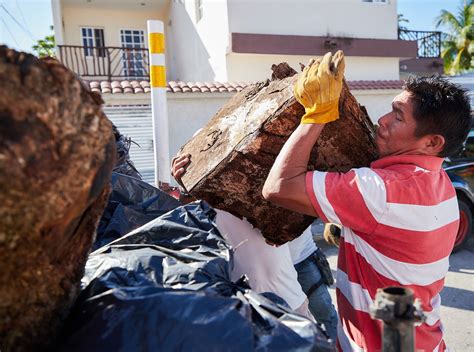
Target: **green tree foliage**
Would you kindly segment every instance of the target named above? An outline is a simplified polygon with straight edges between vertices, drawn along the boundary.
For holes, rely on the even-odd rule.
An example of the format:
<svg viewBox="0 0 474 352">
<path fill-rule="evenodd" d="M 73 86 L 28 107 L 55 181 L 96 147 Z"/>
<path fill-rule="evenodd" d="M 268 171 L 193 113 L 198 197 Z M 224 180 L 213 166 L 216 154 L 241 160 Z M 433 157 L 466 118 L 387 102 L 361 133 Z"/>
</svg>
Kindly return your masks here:
<svg viewBox="0 0 474 352">
<path fill-rule="evenodd" d="M 47 36 L 43 39 L 37 41 L 37 44 L 33 45 L 32 49 L 38 56 L 39 57 L 48 57 L 46 56 L 54 57 L 55 55 L 55 40 L 54 35 L 50 35 L 48 36 Z"/>
<path fill-rule="evenodd" d="M 445 68 L 445 73 L 452 75 L 461 73 L 472 70 L 474 66 L 474 0 L 464 0 L 458 10 L 457 15 L 443 9 L 435 21 L 436 27 L 445 26 L 449 29 L 450 33 L 446 34 L 442 44 L 442 51 L 441 55 L 444 60 Z"/>
</svg>

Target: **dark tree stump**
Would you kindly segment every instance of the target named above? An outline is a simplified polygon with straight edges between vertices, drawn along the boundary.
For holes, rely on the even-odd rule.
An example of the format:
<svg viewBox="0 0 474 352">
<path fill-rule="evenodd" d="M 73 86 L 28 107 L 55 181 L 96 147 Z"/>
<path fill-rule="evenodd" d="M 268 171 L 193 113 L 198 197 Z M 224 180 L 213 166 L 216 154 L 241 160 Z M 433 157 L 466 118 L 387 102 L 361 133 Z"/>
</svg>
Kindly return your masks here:
<svg viewBox="0 0 474 352">
<path fill-rule="evenodd" d="M 101 110 L 101 98 L 87 91 L 73 73 L 53 59 L 40 60 L 31 55 L 22 53 L 0 46 L 0 277 L 0 350 L 28 351 L 45 349 L 52 343 L 64 317 L 77 295 L 87 256 L 93 242 L 97 223 L 103 211 L 108 195 L 110 177 L 115 155 L 115 147 L 111 124 Z"/>
<path fill-rule="evenodd" d="M 298 125 L 305 109 L 294 99 L 292 91 L 296 76 L 279 79 L 286 71 L 290 75 L 296 72 L 287 65 L 274 65 L 273 81 L 262 82 L 247 88 L 233 97 L 209 122 L 199 133 L 182 148 L 181 153 L 188 153 L 192 155 L 191 162 L 182 180 L 188 191 L 196 197 L 207 201 L 214 207 L 228 211 L 237 216 L 246 218 L 261 231 L 269 243 L 282 244 L 297 237 L 312 222 L 312 218 L 283 209 L 264 200 L 261 194 L 264 182 L 282 146 Z M 315 168 L 319 170 L 346 171 L 354 167 L 367 166 L 376 156 L 374 128 L 364 108 L 359 105 L 344 83 L 339 105 L 340 111 L 340 119 L 326 126 L 315 147 L 311 156 L 309 169 Z"/>
</svg>

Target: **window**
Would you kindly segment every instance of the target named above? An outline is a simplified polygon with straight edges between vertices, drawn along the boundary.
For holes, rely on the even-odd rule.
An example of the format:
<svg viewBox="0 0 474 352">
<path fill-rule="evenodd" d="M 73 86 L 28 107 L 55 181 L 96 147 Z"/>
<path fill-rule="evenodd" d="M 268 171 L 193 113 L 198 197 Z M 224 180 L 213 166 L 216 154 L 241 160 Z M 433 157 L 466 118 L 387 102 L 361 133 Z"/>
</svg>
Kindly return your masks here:
<svg viewBox="0 0 474 352">
<path fill-rule="evenodd" d="M 202 0 L 195 0 L 195 4 L 196 18 L 196 23 L 200 21 L 200 20 L 203 16 L 203 7 Z"/>
<path fill-rule="evenodd" d="M 99 28 L 83 27 L 81 29 L 83 48 L 84 46 L 84 56 L 94 56 L 94 48 L 95 50 L 95 56 L 101 57 L 105 57 L 104 40 L 104 30 Z"/>
<path fill-rule="evenodd" d="M 123 49 L 122 58 L 124 73 L 125 76 L 132 77 L 145 77 L 147 74 L 144 65 L 144 55 L 148 55 L 145 49 L 144 32 L 143 30 L 137 30 L 125 29 L 120 31 L 121 45 Z"/>
</svg>

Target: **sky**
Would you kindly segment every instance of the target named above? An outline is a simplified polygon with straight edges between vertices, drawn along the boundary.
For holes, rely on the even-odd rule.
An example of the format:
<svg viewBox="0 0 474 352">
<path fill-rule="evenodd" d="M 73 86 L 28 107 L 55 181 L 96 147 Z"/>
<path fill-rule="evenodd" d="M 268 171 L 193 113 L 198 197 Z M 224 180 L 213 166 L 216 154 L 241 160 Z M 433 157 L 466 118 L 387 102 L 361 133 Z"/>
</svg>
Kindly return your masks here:
<svg viewBox="0 0 474 352">
<path fill-rule="evenodd" d="M 30 52 L 32 51 L 31 47 L 38 39 L 42 39 L 53 32 L 50 28 L 53 24 L 51 8 L 51 0 L 0 0 L 0 42 L 18 50 Z M 410 21 L 403 25 L 411 30 L 436 30 L 434 23 L 434 18 L 437 17 L 442 9 L 455 12 L 463 0 L 397 0 L 398 12 Z"/>
<path fill-rule="evenodd" d="M 23 51 L 32 52 L 31 48 L 37 40 L 42 39 L 47 35 L 54 34 L 50 28 L 53 24 L 51 6 L 51 0 L 0 0 L 0 43 L 5 44 L 12 48 L 19 49 Z"/>
<path fill-rule="evenodd" d="M 456 14 L 459 7 L 463 4 L 463 0 L 397 0 L 397 6 L 398 14 L 402 14 L 410 22 L 402 24 L 410 30 L 416 30 L 433 31 L 437 30 L 434 24 L 434 20 L 440 13 L 442 9 L 444 9 Z M 443 27 L 444 32 L 448 30 Z"/>
</svg>

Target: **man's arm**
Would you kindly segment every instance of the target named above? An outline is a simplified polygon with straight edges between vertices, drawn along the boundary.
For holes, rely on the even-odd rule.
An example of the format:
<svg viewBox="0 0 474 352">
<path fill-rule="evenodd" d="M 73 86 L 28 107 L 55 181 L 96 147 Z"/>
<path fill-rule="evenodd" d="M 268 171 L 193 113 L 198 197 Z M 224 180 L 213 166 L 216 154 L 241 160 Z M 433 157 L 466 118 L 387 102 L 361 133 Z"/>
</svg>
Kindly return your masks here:
<svg viewBox="0 0 474 352">
<path fill-rule="evenodd" d="M 323 124 L 301 124 L 297 128 L 286 142 L 272 167 L 263 188 L 262 194 L 265 199 L 283 207 L 301 213 L 316 216 L 315 211 L 307 194 L 306 189 L 306 174 L 311 151 L 324 126 Z"/>
<path fill-rule="evenodd" d="M 286 142 L 279 154 L 266 180 L 262 193 L 264 198 L 278 205 L 297 212 L 315 216 L 316 212 L 306 191 L 306 174 L 311 151 L 325 124 L 340 118 L 338 107 L 344 72 L 344 56 L 341 50 L 333 56 L 328 52 L 323 58 L 319 58 L 306 67 L 299 77 L 294 87 L 294 96 L 305 108 L 305 113 L 302 118 L 301 123 Z"/>
</svg>

